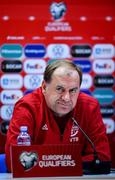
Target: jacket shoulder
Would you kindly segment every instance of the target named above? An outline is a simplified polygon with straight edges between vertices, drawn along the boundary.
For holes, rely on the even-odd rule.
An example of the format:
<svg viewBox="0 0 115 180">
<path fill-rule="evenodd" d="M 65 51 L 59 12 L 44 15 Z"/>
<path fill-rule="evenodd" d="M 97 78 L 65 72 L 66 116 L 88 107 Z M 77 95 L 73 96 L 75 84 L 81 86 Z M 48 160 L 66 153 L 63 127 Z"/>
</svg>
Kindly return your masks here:
<svg viewBox="0 0 115 180">
<path fill-rule="evenodd" d="M 97 99 L 92 96 L 89 95 L 82 92 L 80 92 L 80 95 L 79 93 L 77 104 L 85 104 L 83 105 L 87 104 L 85 105 L 96 106 L 98 104 L 99 106 L 99 103 Z"/>
<path fill-rule="evenodd" d="M 40 105 L 41 101 L 42 103 L 43 98 L 42 91 L 41 93 L 41 88 L 39 88 L 30 93 L 26 95 L 25 95 L 17 101 L 16 105 L 24 103 L 25 104 L 32 105 L 30 106 L 35 105 Z"/>
</svg>

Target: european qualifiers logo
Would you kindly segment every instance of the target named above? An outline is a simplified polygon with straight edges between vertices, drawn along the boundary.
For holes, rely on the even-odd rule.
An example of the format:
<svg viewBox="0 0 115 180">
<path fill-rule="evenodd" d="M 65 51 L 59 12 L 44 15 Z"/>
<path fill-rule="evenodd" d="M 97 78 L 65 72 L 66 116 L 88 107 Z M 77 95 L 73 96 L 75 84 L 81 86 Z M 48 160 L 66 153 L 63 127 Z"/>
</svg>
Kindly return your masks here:
<svg viewBox="0 0 115 180">
<path fill-rule="evenodd" d="M 66 16 L 65 18 L 65 16 L 67 12 L 67 7 L 65 3 L 63 2 L 58 2 L 60 3 L 55 2 L 51 3 L 51 4 L 49 8 L 51 16 L 51 21 L 48 22 L 44 29 L 46 33 L 47 32 L 55 32 L 59 31 L 64 32 L 68 32 L 72 31 L 72 28 L 70 24 L 69 25 L 69 21 L 65 21 Z"/>
<path fill-rule="evenodd" d="M 22 71 L 22 66 L 23 66 L 21 61 L 19 60 L 5 60 L 1 62 L 1 70 L 5 73 L 18 73 Z"/>
<path fill-rule="evenodd" d="M 38 154 L 35 152 L 22 152 L 20 155 L 19 160 L 22 166 L 23 166 L 25 171 L 29 170 L 35 166 L 37 165 L 38 161 Z"/>
<path fill-rule="evenodd" d="M 52 168 L 59 167 L 74 167 L 76 164 L 75 160 L 73 159 L 71 154 L 47 154 L 39 155 L 35 152 L 31 152 L 31 151 L 29 152 L 25 151 L 21 153 L 19 157 L 19 160 L 25 171 L 28 171 L 32 169 L 33 167 L 38 166 L 41 168 L 45 168 L 47 167 L 51 168 L 52 166 Z"/>
<path fill-rule="evenodd" d="M 53 20 L 61 20 L 64 16 L 67 10 L 66 4 L 63 2 L 58 3 L 54 2 L 53 2 L 50 7 L 50 12 L 53 18 Z"/>
</svg>

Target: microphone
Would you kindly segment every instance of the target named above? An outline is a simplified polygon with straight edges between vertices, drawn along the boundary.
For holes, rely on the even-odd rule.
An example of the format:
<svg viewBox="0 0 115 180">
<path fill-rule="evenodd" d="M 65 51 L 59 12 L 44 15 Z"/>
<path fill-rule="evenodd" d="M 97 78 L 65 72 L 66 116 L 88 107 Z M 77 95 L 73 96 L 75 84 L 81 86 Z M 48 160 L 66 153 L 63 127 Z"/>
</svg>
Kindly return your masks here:
<svg viewBox="0 0 115 180">
<path fill-rule="evenodd" d="M 82 128 L 80 126 L 77 121 L 76 121 L 74 117 L 72 117 L 73 122 L 75 123 L 83 134 L 86 139 L 90 144 L 92 146 L 94 157 L 93 161 L 84 161 L 83 164 L 83 174 L 108 174 L 110 173 L 111 163 L 110 161 L 102 161 L 98 158 L 98 154 L 95 147 L 94 143 L 92 141 Z"/>
</svg>

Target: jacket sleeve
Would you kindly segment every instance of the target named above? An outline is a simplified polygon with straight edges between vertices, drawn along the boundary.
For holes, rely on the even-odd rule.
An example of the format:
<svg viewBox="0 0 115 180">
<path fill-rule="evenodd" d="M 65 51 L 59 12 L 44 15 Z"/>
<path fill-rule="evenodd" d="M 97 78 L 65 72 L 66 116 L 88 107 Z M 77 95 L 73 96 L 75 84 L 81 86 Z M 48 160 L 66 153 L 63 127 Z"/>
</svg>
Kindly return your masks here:
<svg viewBox="0 0 115 180">
<path fill-rule="evenodd" d="M 94 144 L 95 147 L 98 155 L 98 158 L 103 161 L 109 161 L 111 160 L 110 149 L 107 135 L 106 134 L 106 129 L 104 124 L 102 118 L 100 110 L 100 106 L 97 100 L 96 100 L 94 104 L 92 105 L 89 105 L 89 111 L 87 116 L 88 120 L 88 123 L 86 132 L 87 134 L 90 138 Z M 93 160 L 94 156 L 93 148 L 92 147 L 90 143 L 86 140 L 85 139 L 85 143 L 83 155 L 83 161 L 89 161 Z M 90 104 L 90 102 L 88 103 Z"/>
<path fill-rule="evenodd" d="M 10 122 L 10 123 L 7 133 L 7 137 L 5 146 L 6 160 L 7 168 L 10 173 L 11 171 L 11 161 L 10 146 L 13 144 L 17 144 L 17 137 L 19 134 L 20 130 L 20 126 L 26 125 L 27 127 L 28 125 L 28 131 L 31 137 L 32 140 L 32 137 L 34 129 L 34 124 L 33 117 L 35 116 L 31 115 L 35 112 L 32 112 L 32 108 L 30 108 L 30 106 L 22 100 L 19 100 L 16 104 L 14 108 L 14 110 L 12 118 Z"/>
</svg>

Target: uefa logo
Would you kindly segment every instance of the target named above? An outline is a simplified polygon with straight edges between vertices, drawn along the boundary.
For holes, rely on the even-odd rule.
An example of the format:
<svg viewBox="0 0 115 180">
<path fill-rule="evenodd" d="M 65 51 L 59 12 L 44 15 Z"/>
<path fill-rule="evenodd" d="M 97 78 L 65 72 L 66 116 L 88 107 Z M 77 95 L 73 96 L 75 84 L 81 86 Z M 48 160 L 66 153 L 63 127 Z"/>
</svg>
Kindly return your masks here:
<svg viewBox="0 0 115 180">
<path fill-rule="evenodd" d="M 70 53 L 69 46 L 66 44 L 50 44 L 47 49 L 47 56 L 50 58 L 56 59 L 69 58 L 70 57 Z"/>
<path fill-rule="evenodd" d="M 14 110 L 14 105 L 8 104 L 10 105 L 3 105 L 1 108 L 1 112 L 0 110 L 1 116 L 1 118 L 4 120 L 10 120 L 12 118 L 13 108 Z"/>
<path fill-rule="evenodd" d="M 24 87 L 27 89 L 32 90 L 38 88 L 41 84 L 43 79 L 43 75 L 39 74 L 28 74 L 30 75 L 26 75 L 24 78 Z"/>
</svg>

